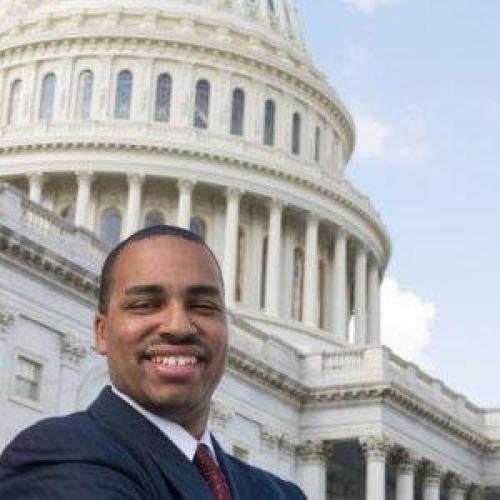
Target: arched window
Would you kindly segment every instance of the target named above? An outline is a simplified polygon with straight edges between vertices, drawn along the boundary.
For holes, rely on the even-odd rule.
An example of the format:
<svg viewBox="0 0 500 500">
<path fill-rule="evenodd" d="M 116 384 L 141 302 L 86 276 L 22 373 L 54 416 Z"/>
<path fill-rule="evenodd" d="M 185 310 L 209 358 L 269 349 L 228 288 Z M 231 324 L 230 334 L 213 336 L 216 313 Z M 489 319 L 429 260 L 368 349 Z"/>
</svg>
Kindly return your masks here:
<svg viewBox="0 0 500 500">
<path fill-rule="evenodd" d="M 276 10 L 274 2 L 274 0 L 268 0 L 268 8 L 271 14 L 276 14 Z"/>
<path fill-rule="evenodd" d="M 146 213 L 144 227 L 149 227 L 163 224 L 165 223 L 164 216 L 162 212 L 158 210 L 151 210 Z"/>
<path fill-rule="evenodd" d="M 121 70 L 118 75 L 117 79 L 115 101 L 114 117 L 120 119 L 128 119 L 130 116 L 131 101 L 133 84 L 133 76 L 131 70 Z"/>
<path fill-rule="evenodd" d="M 300 155 L 301 133 L 301 115 L 296 111 L 293 115 L 292 124 L 292 154 L 296 155 Z"/>
<path fill-rule="evenodd" d="M 18 123 L 20 117 L 21 97 L 21 91 L 22 83 L 21 79 L 17 79 L 12 82 L 10 89 L 9 101 L 8 116 L 8 124 L 11 125 Z"/>
<path fill-rule="evenodd" d="M 292 308 L 292 318 L 296 320 L 302 320 L 303 312 L 303 298 L 304 276 L 304 256 L 303 251 L 299 248 L 295 248 L 293 261 Z"/>
<path fill-rule="evenodd" d="M 170 75 L 166 73 L 162 73 L 157 77 L 155 106 L 155 121 L 164 122 L 169 122 L 170 116 L 171 96 L 172 80 Z"/>
<path fill-rule="evenodd" d="M 275 142 L 275 124 L 276 106 L 274 100 L 268 99 L 265 103 L 264 131 L 264 135 L 263 140 L 264 144 L 269 146 L 273 146 Z"/>
<path fill-rule="evenodd" d="M 54 73 L 48 73 L 44 78 L 42 82 L 42 87 L 41 92 L 39 114 L 39 119 L 42 120 L 51 121 L 53 117 L 53 113 L 55 94 L 56 78 Z"/>
<path fill-rule="evenodd" d="M 235 135 L 242 136 L 243 134 L 244 121 L 245 107 L 245 94 L 243 90 L 239 88 L 237 88 L 233 91 L 232 100 L 231 128 L 230 131 L 231 135 Z"/>
<path fill-rule="evenodd" d="M 200 217 L 197 216 L 190 219 L 190 230 L 194 233 L 196 234 L 204 240 L 206 240 L 206 224 L 204 220 Z"/>
<path fill-rule="evenodd" d="M 62 218 L 67 222 L 72 223 L 74 223 L 75 219 L 75 206 L 73 205 L 68 205 L 61 210 L 59 215 Z"/>
<path fill-rule="evenodd" d="M 235 300 L 241 303 L 243 294 L 244 270 L 244 266 L 245 238 L 245 234 L 241 226 L 238 231 L 237 257 L 236 268 L 236 281 Z"/>
<path fill-rule="evenodd" d="M 260 305 L 262 309 L 265 308 L 266 294 L 266 283 L 267 269 L 268 247 L 268 235 L 263 240 L 262 252 L 261 271 L 261 282 Z"/>
<path fill-rule="evenodd" d="M 321 158 L 321 129 L 318 125 L 315 130 L 315 134 L 314 153 L 314 159 L 316 163 L 320 162 Z"/>
<path fill-rule="evenodd" d="M 89 120 L 91 116 L 91 112 L 94 78 L 94 73 L 88 69 L 80 73 L 78 85 L 77 104 L 77 114 L 76 112 L 77 119 L 84 120 Z"/>
<path fill-rule="evenodd" d="M 204 129 L 208 128 L 209 113 L 210 91 L 210 85 L 208 81 L 204 79 L 197 82 L 196 89 L 195 103 L 194 122 L 194 127 Z"/>
<path fill-rule="evenodd" d="M 103 211 L 100 221 L 100 239 L 111 249 L 119 243 L 121 235 L 122 221 L 122 217 L 118 209 L 114 207 L 109 207 Z"/>
<path fill-rule="evenodd" d="M 326 272 L 324 260 L 320 260 L 318 264 L 318 296 L 318 305 L 317 303 L 318 311 L 319 327 L 323 329 L 326 325 Z"/>
</svg>

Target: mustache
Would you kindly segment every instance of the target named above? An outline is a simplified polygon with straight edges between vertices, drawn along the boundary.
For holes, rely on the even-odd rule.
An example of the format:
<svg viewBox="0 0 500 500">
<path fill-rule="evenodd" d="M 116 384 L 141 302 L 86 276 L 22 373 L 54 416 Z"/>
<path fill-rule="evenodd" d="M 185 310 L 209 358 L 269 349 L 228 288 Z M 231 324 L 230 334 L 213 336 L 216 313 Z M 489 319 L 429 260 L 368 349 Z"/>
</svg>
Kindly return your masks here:
<svg viewBox="0 0 500 500">
<path fill-rule="evenodd" d="M 147 352 L 147 351 L 156 347 L 169 346 L 181 346 L 201 349 L 204 351 L 208 351 L 206 346 L 198 334 L 188 332 L 184 333 L 174 332 L 165 332 L 158 335 L 158 336 L 149 340 L 143 349 Z"/>
</svg>

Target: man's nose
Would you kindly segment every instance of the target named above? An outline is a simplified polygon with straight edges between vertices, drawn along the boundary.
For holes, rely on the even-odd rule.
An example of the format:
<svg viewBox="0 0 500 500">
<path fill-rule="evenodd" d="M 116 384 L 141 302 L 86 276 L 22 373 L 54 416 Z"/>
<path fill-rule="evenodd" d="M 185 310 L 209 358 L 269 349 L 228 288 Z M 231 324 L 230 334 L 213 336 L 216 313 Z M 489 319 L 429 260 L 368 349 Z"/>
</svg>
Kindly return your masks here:
<svg viewBox="0 0 500 500">
<path fill-rule="evenodd" d="M 179 301 L 169 303 L 169 306 L 162 312 L 161 333 L 183 335 L 195 333 L 193 324 L 188 311 L 183 303 Z"/>
</svg>

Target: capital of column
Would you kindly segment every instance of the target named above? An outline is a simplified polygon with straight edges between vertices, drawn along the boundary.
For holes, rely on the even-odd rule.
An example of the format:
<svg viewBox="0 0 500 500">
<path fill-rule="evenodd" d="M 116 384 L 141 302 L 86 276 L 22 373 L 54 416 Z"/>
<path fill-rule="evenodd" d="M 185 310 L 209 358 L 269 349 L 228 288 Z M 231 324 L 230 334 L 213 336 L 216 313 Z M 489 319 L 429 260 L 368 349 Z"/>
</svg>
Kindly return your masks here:
<svg viewBox="0 0 500 500">
<path fill-rule="evenodd" d="M 145 178 L 145 174 L 139 173 L 133 172 L 135 173 L 128 173 L 127 175 L 127 179 L 130 186 L 134 186 L 141 187 L 143 183 Z"/>
<path fill-rule="evenodd" d="M 424 480 L 424 484 L 431 485 L 429 484 L 439 485 L 441 481 L 443 474 L 443 468 L 440 464 L 433 462 L 425 460 L 421 465 L 421 469 Z"/>
<path fill-rule="evenodd" d="M 81 341 L 71 335 L 64 335 L 61 340 L 61 358 L 64 363 L 74 368 L 78 368 L 82 359 L 88 354 L 88 350 Z"/>
<path fill-rule="evenodd" d="M 220 428 L 225 428 L 234 415 L 234 413 L 229 407 L 222 403 L 218 401 L 212 401 L 210 412 L 210 417 L 213 424 Z"/>
<path fill-rule="evenodd" d="M 464 476 L 454 473 L 449 473 L 445 479 L 445 483 L 450 492 L 459 493 L 465 493 L 469 487 L 470 483 Z"/>
<path fill-rule="evenodd" d="M 269 199 L 267 203 L 270 210 L 273 211 L 282 211 L 285 205 L 285 204 L 281 199 L 273 197 Z"/>
<path fill-rule="evenodd" d="M 380 461 L 385 461 L 387 454 L 390 450 L 391 444 L 390 440 L 386 436 L 382 434 L 372 434 L 374 435 L 363 436 L 359 438 L 359 441 L 363 452 L 367 460 Z"/>
<path fill-rule="evenodd" d="M 299 444 L 296 449 L 296 453 L 297 457 L 305 461 L 321 461 L 325 462 L 328 458 L 333 452 L 333 443 L 329 441 L 317 440 L 306 440 Z"/>
<path fill-rule="evenodd" d="M 84 184 L 88 185 L 92 182 L 94 174 L 92 171 L 88 170 L 82 170 L 76 172 L 76 176 L 78 185 L 80 185 Z"/>
<path fill-rule="evenodd" d="M 306 222 L 308 226 L 315 226 L 319 225 L 320 220 L 320 216 L 317 214 L 313 212 L 308 212 L 306 218 Z"/>
<path fill-rule="evenodd" d="M 406 473 L 415 472 L 418 464 L 418 457 L 411 451 L 401 447 L 397 447 L 393 454 L 394 461 L 397 470 L 401 473 Z"/>
<path fill-rule="evenodd" d="M 41 184 L 43 182 L 44 174 L 42 171 L 34 171 L 27 174 L 28 179 L 30 183 L 31 184 L 39 183 Z"/>
<path fill-rule="evenodd" d="M 188 193 L 191 193 L 194 188 L 195 184 L 195 181 L 188 179 L 179 179 L 177 183 L 177 186 L 180 191 Z"/>
<path fill-rule="evenodd" d="M 4 336 L 11 331 L 15 323 L 17 316 L 16 311 L 7 307 L 0 305 L 0 336 Z"/>
<path fill-rule="evenodd" d="M 243 193 L 243 192 L 240 188 L 236 187 L 228 187 L 226 190 L 226 197 L 228 201 L 232 200 L 236 201 L 240 199 Z"/>
</svg>

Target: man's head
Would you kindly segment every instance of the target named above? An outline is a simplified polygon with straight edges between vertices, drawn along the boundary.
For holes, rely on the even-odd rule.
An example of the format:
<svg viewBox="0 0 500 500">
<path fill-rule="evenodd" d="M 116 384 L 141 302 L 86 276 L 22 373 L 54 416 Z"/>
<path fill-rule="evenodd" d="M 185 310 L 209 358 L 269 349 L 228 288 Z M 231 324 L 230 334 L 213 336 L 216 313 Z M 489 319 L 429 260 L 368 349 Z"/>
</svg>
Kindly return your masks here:
<svg viewBox="0 0 500 500">
<path fill-rule="evenodd" d="M 201 238 L 190 232 L 176 227 L 161 225 L 139 231 L 117 246 L 108 256 L 102 270 L 98 313 L 95 321 L 96 347 L 99 353 L 107 356 L 111 380 L 118 389 L 149 410 L 178 422 L 195 435 L 205 427 L 211 397 L 224 371 L 227 348 L 227 324 L 224 302 L 224 291 L 220 268 L 213 254 Z"/>
</svg>

